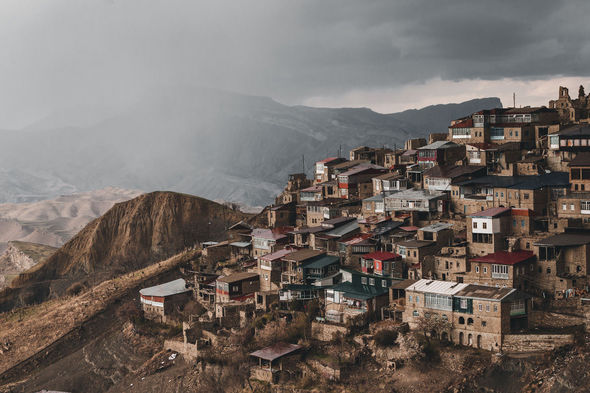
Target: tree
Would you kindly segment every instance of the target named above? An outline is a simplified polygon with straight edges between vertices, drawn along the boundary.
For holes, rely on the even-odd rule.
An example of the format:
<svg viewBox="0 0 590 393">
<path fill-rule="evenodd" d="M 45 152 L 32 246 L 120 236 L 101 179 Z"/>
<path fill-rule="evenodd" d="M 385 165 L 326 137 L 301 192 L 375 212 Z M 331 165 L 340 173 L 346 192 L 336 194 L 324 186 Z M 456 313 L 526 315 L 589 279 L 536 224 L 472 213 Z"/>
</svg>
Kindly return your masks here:
<svg viewBox="0 0 590 393">
<path fill-rule="evenodd" d="M 418 318 L 417 325 L 417 329 L 421 334 L 428 345 L 430 345 L 435 335 L 437 336 L 445 332 L 449 333 L 453 325 L 446 319 L 444 319 L 437 314 L 435 314 L 428 317 L 424 316 Z"/>
</svg>

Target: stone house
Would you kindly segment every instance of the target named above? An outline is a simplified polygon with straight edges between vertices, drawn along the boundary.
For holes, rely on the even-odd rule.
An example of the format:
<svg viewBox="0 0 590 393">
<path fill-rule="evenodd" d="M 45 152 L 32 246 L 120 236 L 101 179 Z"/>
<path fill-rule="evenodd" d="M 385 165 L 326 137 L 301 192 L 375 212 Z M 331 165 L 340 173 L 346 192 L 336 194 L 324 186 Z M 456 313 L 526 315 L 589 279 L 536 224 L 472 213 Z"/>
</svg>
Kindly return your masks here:
<svg viewBox="0 0 590 393">
<path fill-rule="evenodd" d="M 403 276 L 403 262 L 401 256 L 391 252 L 377 251 L 371 253 L 365 254 L 361 256 L 361 269 L 363 273 L 375 274 L 375 275 L 392 277 L 401 279 Z"/>
<path fill-rule="evenodd" d="M 444 340 L 448 340 L 458 344 L 495 351 L 501 351 L 504 336 L 527 328 L 531 310 L 531 306 L 529 297 L 513 288 L 502 288 L 453 282 L 422 279 L 404 289 L 406 298 L 403 319 L 413 330 L 419 326 L 421 318 L 440 318 L 450 322 L 450 330 L 431 333 Z"/>
<path fill-rule="evenodd" d="M 537 269 L 534 281 L 535 286 L 540 290 L 554 297 L 559 298 L 566 296 L 568 291 L 577 288 L 585 288 L 588 282 L 587 277 L 590 267 L 590 234 L 583 232 L 566 232 L 550 236 L 539 240 L 534 243 L 534 251 L 537 257 Z"/>
<path fill-rule="evenodd" d="M 449 141 L 437 141 L 428 145 L 418 148 L 418 153 L 417 162 L 421 167 L 428 168 L 438 165 L 450 165 L 462 160 L 465 158 L 465 146 Z"/>
<path fill-rule="evenodd" d="M 532 251 L 498 251 L 487 255 L 474 257 L 470 259 L 469 263 L 470 269 L 463 274 L 458 274 L 457 277 L 461 282 L 486 285 L 491 286 L 514 288 L 525 291 L 534 286 L 534 282 L 536 263 L 536 257 Z"/>
</svg>

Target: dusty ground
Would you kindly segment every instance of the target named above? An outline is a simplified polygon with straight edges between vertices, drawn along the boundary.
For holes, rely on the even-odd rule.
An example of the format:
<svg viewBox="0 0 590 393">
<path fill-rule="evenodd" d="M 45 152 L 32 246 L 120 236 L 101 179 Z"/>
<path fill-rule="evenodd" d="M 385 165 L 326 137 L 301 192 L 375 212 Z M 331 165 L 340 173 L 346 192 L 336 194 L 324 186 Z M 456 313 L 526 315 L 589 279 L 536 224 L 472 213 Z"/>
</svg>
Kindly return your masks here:
<svg viewBox="0 0 590 393">
<path fill-rule="evenodd" d="M 77 327 L 107 311 L 110 306 L 121 298 L 131 289 L 136 287 L 145 281 L 172 269 L 197 255 L 197 251 L 189 251 L 143 269 L 100 284 L 93 289 L 74 297 L 48 301 L 36 306 L 29 307 L 0 315 L 0 342 L 4 348 L 0 356 L 0 373 L 4 372 L 47 347 Z M 0 375 L 0 383 L 6 383 L 6 375 Z"/>
</svg>

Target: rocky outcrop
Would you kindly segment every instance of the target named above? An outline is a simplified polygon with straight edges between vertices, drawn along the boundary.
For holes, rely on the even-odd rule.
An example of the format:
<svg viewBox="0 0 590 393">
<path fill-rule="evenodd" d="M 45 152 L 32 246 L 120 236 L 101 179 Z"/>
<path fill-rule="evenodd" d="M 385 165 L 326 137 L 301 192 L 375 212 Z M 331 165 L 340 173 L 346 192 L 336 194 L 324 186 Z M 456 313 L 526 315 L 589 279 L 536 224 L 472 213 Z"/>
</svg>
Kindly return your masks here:
<svg viewBox="0 0 590 393">
<path fill-rule="evenodd" d="M 8 247 L 0 256 L 0 288 L 3 288 L 10 281 L 11 277 L 15 276 L 24 271 L 36 265 L 37 263 L 53 254 L 57 250 L 56 248 L 40 244 L 14 241 L 8 243 Z"/>
</svg>

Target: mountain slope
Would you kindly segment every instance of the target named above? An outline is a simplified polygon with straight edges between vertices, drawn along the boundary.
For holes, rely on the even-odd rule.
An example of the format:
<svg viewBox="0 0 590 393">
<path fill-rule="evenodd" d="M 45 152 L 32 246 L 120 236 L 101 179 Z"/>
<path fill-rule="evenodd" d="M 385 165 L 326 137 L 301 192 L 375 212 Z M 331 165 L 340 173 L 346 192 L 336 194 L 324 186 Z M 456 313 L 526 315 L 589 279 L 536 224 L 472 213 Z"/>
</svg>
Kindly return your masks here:
<svg viewBox="0 0 590 393">
<path fill-rule="evenodd" d="M 314 161 L 337 154 L 340 144 L 344 152 L 359 145 L 387 146 L 402 145 L 407 138 L 424 136 L 431 132 L 444 132 L 450 120 L 480 109 L 502 106 L 497 98 L 482 99 L 459 104 L 444 105 L 389 115 L 376 113 L 366 108 L 345 108 L 339 109 L 286 106 L 267 98 L 241 95 L 214 90 L 185 88 L 155 92 L 144 100 L 92 126 L 78 126 L 44 129 L 39 126 L 15 132 L 2 132 L 0 150 L 0 200 L 20 200 L 65 189 L 85 190 L 112 186 L 147 190 L 162 189 L 201 195 L 210 199 L 224 199 L 255 205 L 266 205 L 280 191 L 289 173 L 302 171 L 302 155 L 305 155 L 305 170 L 310 173 Z"/>
<path fill-rule="evenodd" d="M 165 259 L 187 248 L 194 246 L 196 242 L 222 238 L 225 230 L 231 223 L 247 218 L 247 215 L 202 198 L 170 192 L 153 192 L 116 205 L 102 216 L 94 220 L 50 257 L 15 278 L 9 287 L 0 296 L 0 309 L 8 309 L 17 305 L 25 304 L 64 294 L 67 288 L 74 283 L 92 285 L 127 272 L 139 269 L 157 261 Z"/>
</svg>

